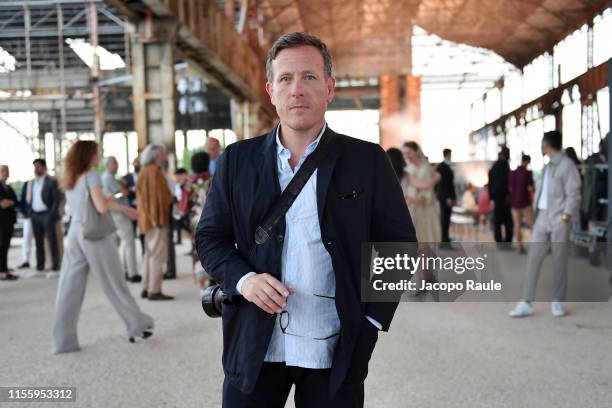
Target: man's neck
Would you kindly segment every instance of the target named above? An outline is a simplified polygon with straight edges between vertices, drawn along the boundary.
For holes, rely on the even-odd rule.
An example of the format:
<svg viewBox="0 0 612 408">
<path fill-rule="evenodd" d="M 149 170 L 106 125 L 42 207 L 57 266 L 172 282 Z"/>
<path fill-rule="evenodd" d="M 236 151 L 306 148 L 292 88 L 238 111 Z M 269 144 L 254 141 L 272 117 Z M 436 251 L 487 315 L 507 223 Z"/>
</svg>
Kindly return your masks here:
<svg viewBox="0 0 612 408">
<path fill-rule="evenodd" d="M 289 150 L 291 154 L 290 164 L 293 168 L 298 163 L 300 159 L 304 154 L 308 146 L 315 140 L 316 140 L 325 123 L 324 119 L 319 125 L 305 131 L 297 131 L 281 124 L 279 134 L 279 138 L 283 146 Z"/>
</svg>

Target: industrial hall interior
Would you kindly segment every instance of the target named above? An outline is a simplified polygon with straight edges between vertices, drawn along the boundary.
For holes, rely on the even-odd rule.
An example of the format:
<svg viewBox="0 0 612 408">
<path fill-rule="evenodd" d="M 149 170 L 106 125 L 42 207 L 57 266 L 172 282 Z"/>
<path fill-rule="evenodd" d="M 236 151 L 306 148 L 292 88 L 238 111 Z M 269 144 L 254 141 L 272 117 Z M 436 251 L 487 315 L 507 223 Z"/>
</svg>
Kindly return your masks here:
<svg viewBox="0 0 612 408">
<path fill-rule="evenodd" d="M 612 189 L 610 124 L 612 115 L 612 2 L 608 0 L 0 0 L 0 345 L 0 406 L 157 407 L 483 407 L 610 407 L 612 403 L 612 204 L 607 195 Z M 279 394 L 279 404 L 256 402 L 268 368 L 280 368 L 270 392 Z M 382 283 L 409 254 L 414 263 L 402 285 Z M 359 403 L 338 402 L 344 392 Z M 315 402 L 313 388 L 330 400 Z M 404 251 L 402 256 L 381 257 L 389 251 Z M 346 391 L 358 375 L 358 391 Z"/>
</svg>

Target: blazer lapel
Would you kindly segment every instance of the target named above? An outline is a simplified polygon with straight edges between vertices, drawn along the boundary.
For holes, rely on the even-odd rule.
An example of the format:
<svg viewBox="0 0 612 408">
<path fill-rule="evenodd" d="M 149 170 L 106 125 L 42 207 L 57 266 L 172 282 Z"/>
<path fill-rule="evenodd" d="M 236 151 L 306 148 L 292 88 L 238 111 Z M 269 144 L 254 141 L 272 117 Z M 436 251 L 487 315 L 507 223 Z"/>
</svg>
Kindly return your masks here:
<svg viewBox="0 0 612 408">
<path fill-rule="evenodd" d="M 273 188 L 272 195 L 276 196 L 280 195 L 280 185 L 276 165 L 277 167 L 276 158 L 277 157 L 276 150 L 276 126 L 266 137 L 266 139 L 262 145 L 259 154 L 260 159 L 257 168 L 259 179 L 259 189 L 264 189 L 269 196 L 270 194 L 269 188 L 270 186 L 269 182 L 273 180 Z"/>
<path fill-rule="evenodd" d="M 324 210 L 329 186 L 331 179 L 339 154 L 337 140 L 333 131 L 328 126 L 322 138 L 331 138 L 328 143 L 327 147 L 329 150 L 327 155 L 317 169 L 317 204 L 319 223 L 322 224 Z"/>
</svg>

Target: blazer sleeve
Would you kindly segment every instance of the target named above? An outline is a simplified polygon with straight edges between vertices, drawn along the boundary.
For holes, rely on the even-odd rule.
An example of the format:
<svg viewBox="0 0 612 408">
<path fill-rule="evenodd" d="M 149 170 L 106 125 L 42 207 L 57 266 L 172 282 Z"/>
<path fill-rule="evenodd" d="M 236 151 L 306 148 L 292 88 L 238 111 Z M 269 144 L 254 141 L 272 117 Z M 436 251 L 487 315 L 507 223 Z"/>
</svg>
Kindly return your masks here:
<svg viewBox="0 0 612 408">
<path fill-rule="evenodd" d="M 60 196 L 59 186 L 57 180 L 51 177 L 49 185 L 51 189 L 52 203 L 50 209 L 49 207 L 49 212 L 52 217 L 59 217 L 59 206 L 61 197 Z"/>
<path fill-rule="evenodd" d="M 565 201 L 565 206 L 563 212 L 569 215 L 574 215 L 577 211 L 580 203 L 581 197 L 580 192 L 581 186 L 581 182 L 580 177 L 577 166 L 572 163 L 568 164 L 568 169 L 566 181 L 564 185 L 565 194 L 567 198 Z"/>
<path fill-rule="evenodd" d="M 233 149 L 229 146 L 219 159 L 212 185 L 207 197 L 205 206 L 198 224 L 195 237 L 197 251 L 203 267 L 215 280 L 219 281 L 225 294 L 229 296 L 239 295 L 236 286 L 241 277 L 254 270 L 238 250 L 236 246 L 237 241 L 233 226 L 234 218 L 239 215 L 231 213 L 231 180 L 234 175 L 230 170 L 235 159 L 232 155 Z"/>
<path fill-rule="evenodd" d="M 416 242 L 417 238 L 413 223 L 405 201 L 401 187 L 386 155 L 381 147 L 377 146 L 375 161 L 375 172 L 371 229 L 372 242 Z M 399 302 L 399 295 L 397 302 L 367 302 L 365 314 L 380 323 L 384 332 L 388 330 Z"/>
<path fill-rule="evenodd" d="M 25 182 L 22 186 L 20 193 L 19 200 L 19 210 L 25 217 L 26 213 L 26 207 L 27 203 L 26 202 L 26 198 L 28 182 Z"/>
</svg>

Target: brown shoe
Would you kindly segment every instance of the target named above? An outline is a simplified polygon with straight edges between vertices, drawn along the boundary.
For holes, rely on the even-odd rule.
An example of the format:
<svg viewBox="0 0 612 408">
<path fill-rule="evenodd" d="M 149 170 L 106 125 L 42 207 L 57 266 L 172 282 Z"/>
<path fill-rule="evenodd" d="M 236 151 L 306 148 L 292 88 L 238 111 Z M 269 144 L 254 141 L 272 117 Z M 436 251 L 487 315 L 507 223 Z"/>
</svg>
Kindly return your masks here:
<svg viewBox="0 0 612 408">
<path fill-rule="evenodd" d="M 166 295 L 160 292 L 161 293 L 154 293 L 149 295 L 148 298 L 148 299 L 153 301 L 160 300 L 173 300 L 174 298 L 174 297 Z"/>
</svg>

